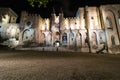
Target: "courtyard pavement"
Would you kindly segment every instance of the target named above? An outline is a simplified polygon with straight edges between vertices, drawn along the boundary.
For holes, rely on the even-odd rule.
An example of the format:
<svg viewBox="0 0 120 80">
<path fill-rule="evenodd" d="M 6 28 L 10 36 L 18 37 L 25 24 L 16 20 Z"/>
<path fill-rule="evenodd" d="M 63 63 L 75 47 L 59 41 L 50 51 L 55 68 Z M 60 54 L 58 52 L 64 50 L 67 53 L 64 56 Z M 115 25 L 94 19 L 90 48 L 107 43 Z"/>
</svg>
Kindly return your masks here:
<svg viewBox="0 0 120 80">
<path fill-rule="evenodd" d="M 120 55 L 101 54 L 84 53 L 66 52 L 49 52 L 31 51 L 20 51 L 4 50 L 0 50 L 0 80 L 120 80 Z"/>
</svg>

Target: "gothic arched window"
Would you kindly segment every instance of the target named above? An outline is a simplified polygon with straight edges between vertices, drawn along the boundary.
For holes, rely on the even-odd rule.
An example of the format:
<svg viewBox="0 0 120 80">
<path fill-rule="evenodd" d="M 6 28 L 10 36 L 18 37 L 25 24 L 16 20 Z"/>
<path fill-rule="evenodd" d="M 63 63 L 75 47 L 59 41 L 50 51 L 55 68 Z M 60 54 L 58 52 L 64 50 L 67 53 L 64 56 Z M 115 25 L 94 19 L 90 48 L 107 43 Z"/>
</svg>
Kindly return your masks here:
<svg viewBox="0 0 120 80">
<path fill-rule="evenodd" d="M 112 22 L 110 18 L 108 16 L 106 19 L 106 26 L 108 29 L 112 29 Z"/>
</svg>

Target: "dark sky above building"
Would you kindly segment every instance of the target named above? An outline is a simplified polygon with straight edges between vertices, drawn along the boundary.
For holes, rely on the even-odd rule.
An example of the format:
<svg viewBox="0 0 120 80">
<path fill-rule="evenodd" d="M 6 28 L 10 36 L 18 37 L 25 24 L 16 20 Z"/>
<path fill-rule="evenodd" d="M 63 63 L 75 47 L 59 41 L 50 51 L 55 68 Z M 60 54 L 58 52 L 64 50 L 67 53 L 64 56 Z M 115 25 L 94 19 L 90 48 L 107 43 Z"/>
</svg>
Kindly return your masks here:
<svg viewBox="0 0 120 80">
<path fill-rule="evenodd" d="M 34 7 L 34 8 L 30 6 L 28 2 L 26 1 L 28 0 L 0 0 L 0 7 L 9 7 L 13 9 L 19 16 L 21 12 L 21 11 L 25 10 L 31 13 L 35 13 L 39 14 L 43 17 L 50 17 L 50 15 L 52 11 L 53 7 L 58 15 L 59 11 L 60 13 L 60 8 L 62 8 L 64 13 L 65 17 L 70 17 L 75 16 L 76 12 L 79 6 L 80 7 L 84 7 L 85 5 L 92 6 L 98 6 L 104 4 L 102 5 L 107 4 L 120 4 L 120 0 L 57 0 L 59 1 L 55 0 L 52 0 L 52 1 L 48 3 L 46 8 L 42 7 L 40 8 Z"/>
</svg>

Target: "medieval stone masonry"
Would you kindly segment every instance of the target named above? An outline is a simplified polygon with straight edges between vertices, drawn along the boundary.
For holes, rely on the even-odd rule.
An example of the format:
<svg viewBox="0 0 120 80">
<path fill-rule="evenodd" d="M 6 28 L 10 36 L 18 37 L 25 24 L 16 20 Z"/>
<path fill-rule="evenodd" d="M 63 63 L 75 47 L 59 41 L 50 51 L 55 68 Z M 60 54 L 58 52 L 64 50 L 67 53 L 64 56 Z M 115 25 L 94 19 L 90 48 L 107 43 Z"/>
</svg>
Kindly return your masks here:
<svg viewBox="0 0 120 80">
<path fill-rule="evenodd" d="M 20 31 L 19 36 L 19 45 L 22 45 L 22 48 L 35 48 L 43 50 L 47 50 L 47 49 L 55 51 L 71 51 L 86 52 L 97 53 L 101 52 L 106 53 L 120 53 L 119 49 L 120 41 L 120 4 L 115 4 L 113 5 L 102 5 L 99 7 L 88 6 L 84 7 L 80 7 L 76 13 L 76 17 L 71 17 L 65 18 L 64 16 L 64 12 L 61 11 L 58 16 L 56 15 L 54 9 L 53 12 L 51 14 L 51 18 L 47 18 L 43 19 L 40 15 L 36 14 L 30 14 L 24 10 L 21 14 L 19 26 Z M 12 24 L 14 23 L 10 23 L 8 24 Z"/>
</svg>

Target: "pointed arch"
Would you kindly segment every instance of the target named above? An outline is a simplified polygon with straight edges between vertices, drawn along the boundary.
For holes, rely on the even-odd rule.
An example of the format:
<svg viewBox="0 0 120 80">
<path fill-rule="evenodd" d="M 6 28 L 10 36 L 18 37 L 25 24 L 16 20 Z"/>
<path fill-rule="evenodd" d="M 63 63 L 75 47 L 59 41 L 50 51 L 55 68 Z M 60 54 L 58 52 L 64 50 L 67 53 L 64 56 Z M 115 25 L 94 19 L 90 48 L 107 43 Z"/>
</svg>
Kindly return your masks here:
<svg viewBox="0 0 120 80">
<path fill-rule="evenodd" d="M 113 29 L 112 24 L 111 18 L 110 17 L 106 17 L 106 27 L 109 29 Z"/>
<path fill-rule="evenodd" d="M 22 41 L 24 37 L 26 31 L 29 31 L 29 29 L 25 29 L 22 34 Z M 26 38 L 27 38 L 27 37 L 26 36 Z"/>
<path fill-rule="evenodd" d="M 62 43 L 65 45 L 67 45 L 67 33 L 63 33 L 62 38 Z"/>
</svg>

